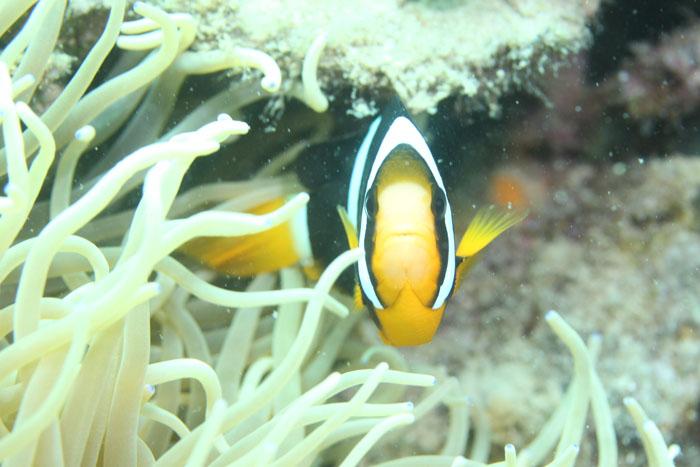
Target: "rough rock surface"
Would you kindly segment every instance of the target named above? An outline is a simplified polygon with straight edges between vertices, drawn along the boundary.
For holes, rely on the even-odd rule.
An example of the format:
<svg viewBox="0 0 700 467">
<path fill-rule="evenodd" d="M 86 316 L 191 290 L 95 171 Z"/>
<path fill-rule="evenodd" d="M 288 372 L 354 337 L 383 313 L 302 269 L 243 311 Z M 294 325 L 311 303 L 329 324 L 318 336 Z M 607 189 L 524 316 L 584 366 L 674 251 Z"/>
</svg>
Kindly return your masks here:
<svg viewBox="0 0 700 467">
<path fill-rule="evenodd" d="M 498 97 L 506 90 L 534 86 L 535 77 L 556 67 L 566 55 L 579 50 L 590 42 L 590 35 L 585 22 L 597 12 L 598 0 L 553 1 L 531 0 L 453 0 L 431 1 L 359 0 L 351 2 L 340 0 L 200 0 L 196 3 L 183 0 L 158 0 L 154 2 L 168 11 L 185 11 L 193 15 L 199 23 L 195 48 L 226 50 L 236 46 L 255 47 L 275 57 L 286 76 L 298 77 L 303 58 L 313 39 L 322 32 L 328 33 L 328 41 L 320 62 L 320 76 L 325 89 L 332 94 L 334 89 L 351 87 L 371 93 L 394 88 L 412 111 L 435 111 L 438 102 L 449 94 L 457 94 L 471 98 L 496 110 Z M 70 1 L 72 14 L 79 15 L 101 3 L 93 0 Z M 376 110 L 373 104 L 357 99 L 355 110 L 359 116 Z"/>
</svg>

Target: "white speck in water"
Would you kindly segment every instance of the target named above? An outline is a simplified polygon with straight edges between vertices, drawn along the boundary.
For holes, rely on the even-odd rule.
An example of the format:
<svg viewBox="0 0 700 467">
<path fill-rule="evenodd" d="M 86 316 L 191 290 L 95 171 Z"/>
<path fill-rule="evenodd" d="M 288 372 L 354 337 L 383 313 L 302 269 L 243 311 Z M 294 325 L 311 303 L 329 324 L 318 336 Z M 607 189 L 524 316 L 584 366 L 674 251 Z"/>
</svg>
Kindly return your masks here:
<svg viewBox="0 0 700 467">
<path fill-rule="evenodd" d="M 569 199 L 568 194 L 566 191 L 562 190 L 558 190 L 558 191 L 554 193 L 553 200 L 557 203 L 562 205 L 567 203 Z"/>
<path fill-rule="evenodd" d="M 613 174 L 617 176 L 621 176 L 625 174 L 626 172 L 627 167 L 625 163 L 623 162 L 618 162 L 614 164 L 613 163 L 612 170 Z"/>
</svg>

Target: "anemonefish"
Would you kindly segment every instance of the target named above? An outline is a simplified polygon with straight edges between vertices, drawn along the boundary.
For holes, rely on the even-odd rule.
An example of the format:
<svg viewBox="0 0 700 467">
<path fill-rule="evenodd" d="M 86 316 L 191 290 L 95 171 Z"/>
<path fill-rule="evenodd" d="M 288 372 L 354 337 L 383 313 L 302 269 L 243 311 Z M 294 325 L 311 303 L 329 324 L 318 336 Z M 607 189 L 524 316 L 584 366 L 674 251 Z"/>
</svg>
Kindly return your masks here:
<svg viewBox="0 0 700 467">
<path fill-rule="evenodd" d="M 221 271 L 239 275 L 278 269 L 298 261 L 306 265 L 333 257 L 349 246 L 363 248 L 364 254 L 356 264 L 354 294 L 358 310 L 366 306 L 377 326 L 383 343 L 395 346 L 413 346 L 430 342 L 435 334 L 448 301 L 478 257 L 478 253 L 499 234 L 525 218 L 527 210 L 490 206 L 479 210 L 458 245 L 455 240 L 452 212 L 444 183 L 427 143 L 398 98 L 394 98 L 379 117 L 373 121 L 359 147 L 335 144 L 333 151 L 321 150 L 296 169 L 306 186 L 321 178 L 323 182 L 311 195 L 311 203 L 289 222 L 273 231 L 263 241 L 258 235 L 228 239 L 229 249 L 220 244 L 214 248 L 199 240 L 184 251 Z M 286 253 L 261 254 L 261 240 L 270 245 L 272 236 L 279 237 L 278 243 Z M 319 178 L 317 170 L 328 165 L 338 177 L 326 174 Z M 327 164 L 329 158 L 337 159 L 338 164 Z M 351 169 L 344 168 L 344 160 Z"/>
</svg>

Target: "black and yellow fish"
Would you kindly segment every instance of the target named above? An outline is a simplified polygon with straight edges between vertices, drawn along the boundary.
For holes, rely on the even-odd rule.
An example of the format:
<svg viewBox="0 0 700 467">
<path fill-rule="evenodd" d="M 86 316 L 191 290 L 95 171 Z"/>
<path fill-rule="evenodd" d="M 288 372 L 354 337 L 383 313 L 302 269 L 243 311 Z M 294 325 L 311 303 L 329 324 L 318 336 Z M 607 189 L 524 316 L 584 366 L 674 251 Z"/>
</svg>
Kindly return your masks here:
<svg viewBox="0 0 700 467">
<path fill-rule="evenodd" d="M 237 275 L 247 275 L 274 270 L 299 262 L 306 265 L 330 260 L 347 247 L 361 246 L 366 254 L 357 262 L 354 292 L 358 308 L 366 307 L 377 325 L 382 339 L 386 344 L 397 346 L 420 345 L 431 341 L 441 320 L 447 301 L 457 288 L 483 248 L 502 232 L 524 219 L 528 211 L 492 206 L 480 209 L 458 245 L 455 241 L 452 213 L 446 190 L 436 163 L 426 142 L 398 98 L 394 98 L 379 117 L 373 121 L 359 147 L 333 143 L 317 150 L 299 162 L 296 170 L 305 186 L 317 185 L 317 189 L 311 191 L 311 202 L 289 222 L 263 234 L 236 238 L 193 242 L 184 251 L 221 271 Z M 282 201 L 258 207 L 255 212 L 270 212 Z M 319 170 L 327 169 L 321 177 Z"/>
</svg>

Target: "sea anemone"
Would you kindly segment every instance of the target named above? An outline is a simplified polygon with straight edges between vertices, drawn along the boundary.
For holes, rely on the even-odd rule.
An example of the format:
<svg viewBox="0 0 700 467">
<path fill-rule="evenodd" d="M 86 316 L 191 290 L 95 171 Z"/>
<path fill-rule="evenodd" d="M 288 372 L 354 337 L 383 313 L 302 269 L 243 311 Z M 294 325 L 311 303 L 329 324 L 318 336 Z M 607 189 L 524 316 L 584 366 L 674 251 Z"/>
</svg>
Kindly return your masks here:
<svg viewBox="0 0 700 467">
<path fill-rule="evenodd" d="M 38 86 L 49 65 L 61 27 L 65 1 L 42 0 L 26 15 L 33 2 L 5 2 L 0 9 L 0 122 L 3 138 L 0 175 L 5 182 L 5 196 L 0 197 L 0 282 L 2 294 L 0 360 L 0 459 L 4 465 L 183 465 L 308 465 L 316 459 L 355 466 L 383 435 L 419 419 L 442 402 L 451 414 L 441 454 L 403 459 L 385 465 L 481 465 L 489 459 L 489 431 L 477 406 L 471 406 L 454 378 L 411 373 L 400 355 L 386 347 L 368 349 L 350 333 L 361 315 L 347 312 L 348 298 L 330 292 L 337 276 L 363 253 L 352 249 L 331 263 L 311 289 L 298 268 L 288 268 L 275 275 L 257 275 L 242 292 L 209 284 L 206 272 L 196 273 L 170 255 L 193 237 L 250 235 L 283 223 L 308 201 L 307 193 L 298 193 L 282 207 L 267 215 L 245 214 L 246 203 L 295 191 L 284 177 L 200 186 L 178 194 L 185 173 L 196 158 L 214 154 L 222 145 L 247 132 L 248 124 L 234 120 L 226 114 L 281 87 L 281 73 L 273 59 L 259 51 L 239 48 L 231 52 L 188 52 L 195 33 L 194 21 L 186 14 L 171 14 L 137 1 L 133 11 L 144 18 L 123 24 L 125 0 L 113 0 L 105 30 L 61 92 L 39 116 L 32 108 Z M 528 448 L 518 457 L 513 446 L 506 446 L 504 466 L 539 464 L 554 451 L 552 465 L 571 465 L 576 458 L 591 400 L 601 465 L 615 465 L 617 448 L 606 396 L 593 367 L 599 339 L 594 338 L 588 348 L 556 312 L 550 312 L 546 319 L 574 355 L 575 376 L 559 408 Z M 188 113 L 173 129 L 163 132 L 185 76 L 241 66 L 260 68 L 264 75 L 260 84 L 242 80 Z M 660 465 L 670 465 L 677 448 L 669 448 L 635 401 L 628 398 L 627 405 L 641 433 L 646 453 Z M 328 105 L 316 81 L 315 70 L 325 35 L 311 45 L 299 96 L 317 111 Z M 78 161 L 87 147 L 115 138 L 91 169 L 94 177 L 81 185 L 73 183 Z M 136 64 L 116 64 L 116 75 L 98 84 L 93 82 L 114 44 L 124 51 L 140 51 Z M 415 405 L 405 401 L 404 386 L 435 387 Z M 119 201 L 140 189 L 139 202 L 131 209 Z M 467 462 L 470 411 L 477 421 Z M 369 357 L 387 359 L 395 369 L 383 362 L 366 369 Z M 349 368 L 342 374 L 332 370 L 341 359 Z M 348 439 L 354 441 L 348 449 L 329 449 Z"/>
</svg>

